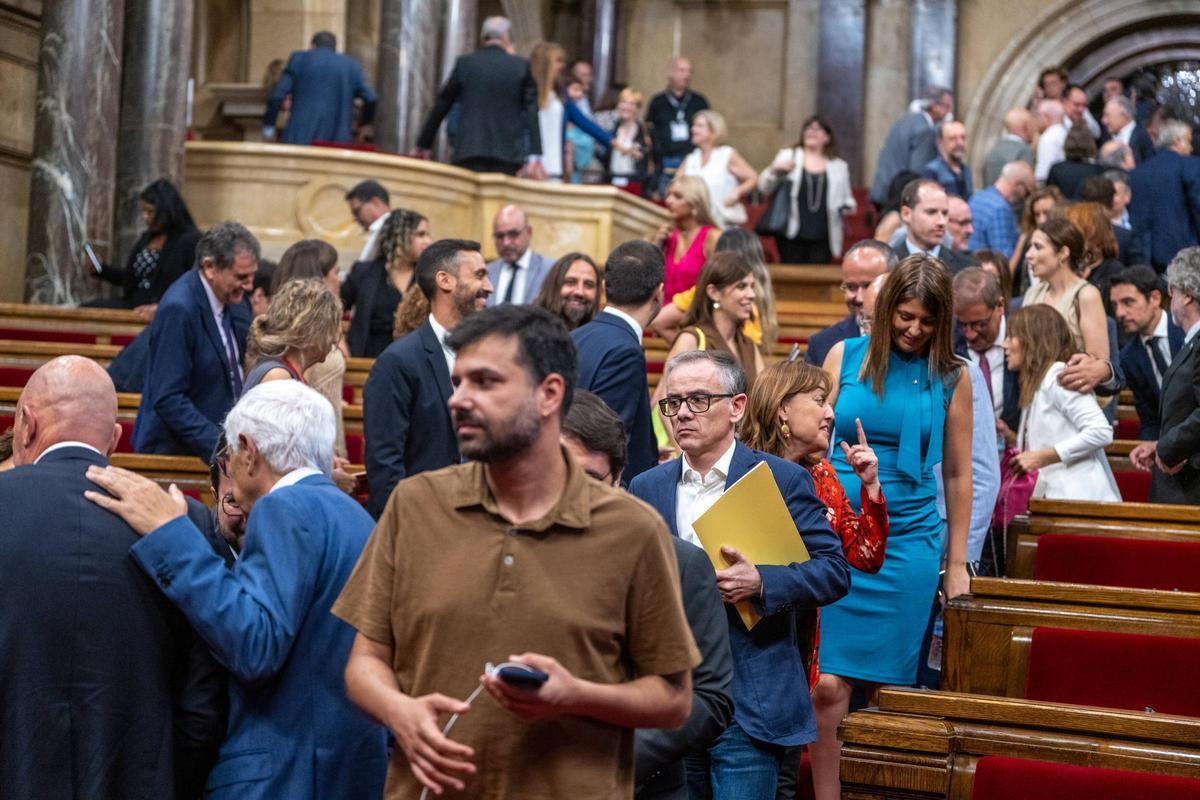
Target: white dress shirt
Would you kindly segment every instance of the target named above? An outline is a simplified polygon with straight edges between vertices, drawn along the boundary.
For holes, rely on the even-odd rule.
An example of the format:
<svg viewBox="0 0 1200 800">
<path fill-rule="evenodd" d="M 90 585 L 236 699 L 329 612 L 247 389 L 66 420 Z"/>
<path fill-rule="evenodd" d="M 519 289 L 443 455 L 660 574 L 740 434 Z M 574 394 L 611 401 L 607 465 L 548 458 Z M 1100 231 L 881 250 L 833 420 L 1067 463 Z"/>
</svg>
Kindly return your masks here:
<svg viewBox="0 0 1200 800">
<path fill-rule="evenodd" d="M 33 463 L 38 463 L 48 454 L 56 450 L 71 447 L 77 447 L 84 448 L 102 456 L 105 455 L 92 445 L 78 441 L 70 440 L 57 443 L 48 447 L 37 457 Z"/>
<path fill-rule="evenodd" d="M 456 359 L 456 355 L 455 351 L 448 347 L 446 343 L 449 333 L 436 319 L 432 313 L 428 317 L 429 323 L 442 348 L 446 362 L 448 372 L 452 374 Z"/>
<path fill-rule="evenodd" d="M 1053 164 L 1065 160 L 1065 139 L 1068 131 L 1063 123 L 1057 123 L 1048 127 L 1042 134 L 1038 141 L 1036 159 L 1035 176 L 1038 182 L 1044 183 Z"/>
<path fill-rule="evenodd" d="M 1158 323 L 1150 336 L 1140 336 L 1143 346 L 1146 346 L 1150 340 L 1154 340 L 1157 347 L 1164 358 L 1164 363 L 1169 365 L 1172 359 L 1170 349 L 1168 334 L 1168 312 L 1161 310 Z M 1149 358 L 1157 383 L 1161 387 L 1163 377 L 1160 373 L 1153 358 Z"/>
<path fill-rule="evenodd" d="M 978 365 L 982 357 L 987 359 L 991 382 L 992 398 L 995 414 L 999 416 L 1003 407 L 1003 392 L 1005 361 L 1003 347 L 1003 342 L 1006 337 L 1006 319 L 1001 315 L 999 331 L 993 344 L 982 354 L 969 347 L 967 351 L 970 362 Z"/>
<path fill-rule="evenodd" d="M 693 528 L 694 522 L 708 510 L 723 494 L 736 444 L 736 439 L 703 478 L 691 467 L 686 454 L 682 455 L 682 470 L 677 492 L 676 507 L 676 525 L 680 537 L 694 545 L 703 547 Z"/>
<path fill-rule="evenodd" d="M 625 312 L 612 306 L 606 306 L 601 313 L 607 313 L 617 317 L 625 322 L 632 328 L 636 335 L 639 342 L 643 340 L 644 332 L 643 327 L 631 316 Z"/>
<path fill-rule="evenodd" d="M 533 298 L 527 297 L 526 292 L 532 253 L 532 249 L 527 249 L 515 263 L 517 268 L 515 275 L 508 262 L 502 262 L 494 295 L 502 302 L 507 293 L 509 283 L 515 280 L 511 301 L 514 305 L 532 302 Z"/>
<path fill-rule="evenodd" d="M 231 342 L 227 335 L 223 323 L 223 316 L 226 310 L 225 306 L 216 296 L 206 278 L 201 274 L 201 282 L 207 297 L 219 334 L 227 352 L 233 354 L 235 367 L 244 379 L 244 371 L 242 367 L 242 355 L 238 350 L 236 340 Z"/>
<path fill-rule="evenodd" d="M 1133 131 L 1136 125 L 1136 121 L 1131 120 L 1117 132 L 1114 138 L 1127 145 L 1129 145 Z"/>
<path fill-rule="evenodd" d="M 1184 344 L 1190 343 L 1190 342 L 1200 331 L 1200 322 L 1193 324 L 1185 334 L 1184 340 Z"/>
<path fill-rule="evenodd" d="M 906 237 L 906 246 L 910 255 L 924 254 L 934 258 L 938 258 L 942 245 L 941 243 L 927 250 L 914 242 L 910 237 Z"/>
<path fill-rule="evenodd" d="M 291 486 L 308 477 L 315 475 L 320 475 L 325 474 L 320 470 L 309 467 L 301 467 L 293 470 L 284 475 L 273 485 L 268 494 L 285 487 Z"/>
<path fill-rule="evenodd" d="M 390 211 L 381 215 L 368 226 L 367 231 L 367 239 L 362 250 L 359 255 L 358 261 L 370 261 L 376 259 L 376 249 L 379 233 L 390 213 Z"/>
</svg>

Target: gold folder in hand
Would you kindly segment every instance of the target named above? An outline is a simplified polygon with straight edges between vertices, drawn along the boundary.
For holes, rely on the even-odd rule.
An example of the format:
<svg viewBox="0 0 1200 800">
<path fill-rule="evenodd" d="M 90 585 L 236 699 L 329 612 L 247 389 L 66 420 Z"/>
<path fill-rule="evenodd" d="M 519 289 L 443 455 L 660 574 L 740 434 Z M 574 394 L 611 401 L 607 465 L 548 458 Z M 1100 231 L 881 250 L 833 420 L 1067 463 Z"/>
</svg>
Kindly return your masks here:
<svg viewBox="0 0 1200 800">
<path fill-rule="evenodd" d="M 693 523 L 693 527 L 715 569 L 720 570 L 730 566 L 720 551 L 722 547 L 731 547 L 739 551 L 747 560 L 756 565 L 784 565 L 809 561 L 809 553 L 767 463 L 761 461 L 725 492 L 713 505 Z M 737 602 L 736 607 L 747 629 L 752 629 L 760 618 L 749 600 Z"/>
</svg>

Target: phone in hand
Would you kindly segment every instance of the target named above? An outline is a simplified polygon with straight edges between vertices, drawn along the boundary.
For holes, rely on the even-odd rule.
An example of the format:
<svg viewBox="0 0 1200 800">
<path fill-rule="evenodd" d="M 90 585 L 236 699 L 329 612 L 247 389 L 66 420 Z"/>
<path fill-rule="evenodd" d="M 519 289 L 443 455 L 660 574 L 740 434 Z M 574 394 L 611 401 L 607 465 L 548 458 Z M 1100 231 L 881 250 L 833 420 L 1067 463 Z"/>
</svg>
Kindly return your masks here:
<svg viewBox="0 0 1200 800">
<path fill-rule="evenodd" d="M 494 674 L 508 684 L 524 689 L 535 691 L 548 681 L 549 677 L 546 673 L 521 664 L 507 663 L 496 668 Z"/>
<path fill-rule="evenodd" d="M 353 474 L 354 482 L 352 494 L 356 496 L 365 495 L 369 493 L 369 486 L 366 472 Z"/>
<path fill-rule="evenodd" d="M 85 242 L 84 247 L 84 251 L 92 270 L 96 275 L 100 275 L 103 270 L 103 266 L 96 254 L 89 244 Z"/>
</svg>

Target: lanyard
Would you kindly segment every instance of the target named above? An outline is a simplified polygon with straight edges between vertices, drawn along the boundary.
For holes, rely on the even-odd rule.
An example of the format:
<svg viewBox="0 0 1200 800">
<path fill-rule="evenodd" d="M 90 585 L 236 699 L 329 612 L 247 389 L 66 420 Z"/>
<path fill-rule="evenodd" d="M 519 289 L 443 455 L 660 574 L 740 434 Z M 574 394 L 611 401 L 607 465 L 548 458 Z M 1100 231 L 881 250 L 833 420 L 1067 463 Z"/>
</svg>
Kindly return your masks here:
<svg viewBox="0 0 1200 800">
<path fill-rule="evenodd" d="M 684 121 L 686 108 L 690 100 L 691 95 L 690 90 L 686 91 L 681 99 L 676 99 L 669 89 L 666 95 L 667 100 L 675 110 L 675 117 L 676 121 Z"/>
</svg>

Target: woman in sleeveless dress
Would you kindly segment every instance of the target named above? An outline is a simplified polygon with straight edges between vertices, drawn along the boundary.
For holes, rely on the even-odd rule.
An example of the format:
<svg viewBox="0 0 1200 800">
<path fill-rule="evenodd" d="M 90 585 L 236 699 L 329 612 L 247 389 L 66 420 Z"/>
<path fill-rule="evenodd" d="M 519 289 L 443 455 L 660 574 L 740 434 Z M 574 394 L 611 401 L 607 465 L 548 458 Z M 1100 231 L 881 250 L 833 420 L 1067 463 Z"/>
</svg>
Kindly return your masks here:
<svg viewBox="0 0 1200 800">
<path fill-rule="evenodd" d="M 816 797 L 822 800 L 840 797 L 838 725 L 848 709 L 852 685 L 859 682 L 870 695 L 879 684 L 911 685 L 916 681 L 919 651 L 938 586 L 942 529 L 949 528 L 942 588 L 947 599 L 969 591 L 966 547 L 972 500 L 971 449 L 973 426 L 971 383 L 961 360 L 953 354 L 951 276 L 939 260 L 916 254 L 905 259 L 892 272 L 878 295 L 871 334 L 834 345 L 823 365 L 834 385 L 829 400 L 835 407 L 834 441 L 858 442 L 859 423 L 877 456 L 879 480 L 887 497 L 889 525 L 886 559 L 877 574 L 852 569 L 852 586 L 846 598 L 823 609 L 819 659 L 821 673 L 813 693 L 819 740 L 810 748 Z M 862 513 L 860 479 L 842 451 L 835 451 L 831 461 L 856 513 Z M 939 517 L 933 466 L 941 461 L 948 522 Z"/>
<path fill-rule="evenodd" d="M 721 228 L 743 225 L 747 220 L 747 212 L 741 201 L 757 186 L 757 173 L 733 147 L 722 144 L 727 134 L 727 126 L 723 116 L 714 110 L 702 110 L 694 116 L 691 127 L 691 140 L 694 148 L 684 160 L 679 169 L 679 174 L 700 177 L 708 187 L 711 215 Z"/>
<path fill-rule="evenodd" d="M 714 251 L 720 232 L 709 213 L 709 198 L 703 181 L 695 177 L 681 176 L 674 179 L 669 186 L 665 202 L 674 222 L 660 226 L 653 240 L 654 244 L 662 248 L 665 255 L 664 304 L 669 303 L 676 293 L 693 288 L 706 260 Z"/>
<path fill-rule="evenodd" d="M 251 366 L 243 383 L 243 395 L 262 382 L 277 380 L 304 380 L 304 373 L 312 366 L 325 360 L 341 335 L 342 306 L 340 300 L 329 292 L 322 282 L 311 279 L 287 281 L 274 295 L 268 311 L 253 321 L 247 339 L 247 361 Z"/>
</svg>

